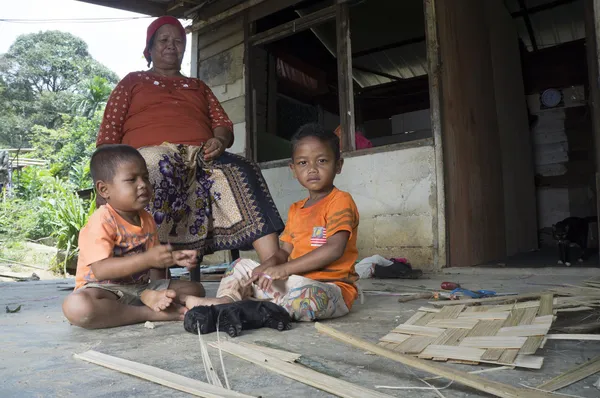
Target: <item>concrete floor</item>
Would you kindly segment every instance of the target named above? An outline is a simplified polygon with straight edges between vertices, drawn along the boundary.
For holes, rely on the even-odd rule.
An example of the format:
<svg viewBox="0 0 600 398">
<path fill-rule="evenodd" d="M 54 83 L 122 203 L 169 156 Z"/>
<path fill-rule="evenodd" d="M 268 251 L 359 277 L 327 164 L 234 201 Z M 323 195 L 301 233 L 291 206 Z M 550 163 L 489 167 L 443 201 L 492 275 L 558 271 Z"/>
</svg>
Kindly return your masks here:
<svg viewBox="0 0 600 398">
<path fill-rule="evenodd" d="M 0 283 L 0 307 L 22 305 L 21 312 L 14 314 L 0 313 L 1 346 L 0 351 L 0 397 L 7 397 L 160 397 L 182 397 L 186 394 L 108 369 L 74 359 L 71 355 L 91 349 L 164 369 L 192 378 L 205 380 L 197 337 L 184 331 L 181 323 L 164 323 L 151 330 L 139 325 L 99 331 L 87 331 L 69 325 L 62 315 L 60 307 L 62 300 L 68 293 L 65 288 L 73 286 L 73 280 L 11 283 Z M 318 371 L 370 388 L 376 385 L 407 386 L 425 386 L 417 377 L 428 377 L 424 372 L 411 372 L 404 366 L 389 360 L 369 355 L 317 333 L 311 323 L 298 324 L 290 331 L 280 333 L 266 329 L 246 332 L 236 340 L 256 343 L 302 353 L 301 363 Z M 364 290 L 411 291 L 407 286 L 424 286 L 437 289 L 442 280 L 454 280 L 466 287 L 522 292 L 545 289 L 537 284 L 576 283 L 600 273 L 595 269 L 453 269 L 448 273 L 430 276 L 418 281 L 388 281 L 368 280 L 361 282 Z M 399 304 L 396 297 L 367 295 L 364 304 L 357 303 L 349 316 L 328 322 L 332 326 L 373 342 L 412 315 L 418 307 L 426 304 L 425 299 Z M 484 374 L 487 378 L 514 385 L 521 383 L 534 386 L 600 354 L 600 344 L 593 342 L 550 341 L 539 354 L 546 358 L 542 370 L 505 370 Z M 276 374 L 224 353 L 224 358 L 232 388 L 250 395 L 266 397 L 329 397 L 329 394 Z M 599 397 L 600 391 L 593 385 L 600 375 L 595 375 L 559 391 L 583 397 Z M 454 384 L 441 392 L 447 397 L 485 396 L 471 389 Z M 400 397 L 436 397 L 433 392 L 421 390 L 385 390 L 389 395 Z M 448 364 L 453 367 L 469 371 L 486 367 Z M 217 283 L 207 283 L 209 295 L 215 293 Z M 216 352 L 210 348 L 214 364 L 219 368 Z M 446 380 L 431 381 L 437 386 L 448 385 Z M 207 335 L 207 340 L 214 341 L 217 335 Z"/>
</svg>

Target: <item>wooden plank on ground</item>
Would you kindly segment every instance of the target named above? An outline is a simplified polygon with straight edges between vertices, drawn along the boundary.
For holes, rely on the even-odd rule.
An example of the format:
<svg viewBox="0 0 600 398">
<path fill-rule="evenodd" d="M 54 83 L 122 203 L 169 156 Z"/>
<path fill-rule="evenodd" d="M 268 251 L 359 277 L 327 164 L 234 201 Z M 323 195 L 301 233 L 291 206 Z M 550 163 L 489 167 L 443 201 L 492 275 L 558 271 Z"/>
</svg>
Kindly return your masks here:
<svg viewBox="0 0 600 398">
<path fill-rule="evenodd" d="M 525 343 L 521 348 L 519 351 L 519 354 L 524 355 L 528 355 L 535 354 L 540 347 L 544 340 L 544 336 L 530 336 L 532 337 L 527 337 L 527 339 Z"/>
<path fill-rule="evenodd" d="M 534 308 L 532 307 L 539 308 L 539 300 L 535 301 L 529 301 L 519 302 L 511 304 L 497 305 L 491 305 L 471 306 L 466 308 L 464 312 L 480 312 L 491 311 L 498 312 L 511 311 L 517 309 Z"/>
<path fill-rule="evenodd" d="M 484 353 L 485 349 L 478 348 L 458 346 L 434 345 L 430 345 L 417 357 L 422 358 L 428 358 L 439 357 L 451 359 L 478 362 Z"/>
<path fill-rule="evenodd" d="M 460 342 L 459 346 L 464 347 L 486 348 L 501 349 L 520 349 L 525 343 L 527 339 L 526 337 L 508 337 L 508 338 L 496 336 L 486 336 L 482 337 L 466 337 Z"/>
<path fill-rule="evenodd" d="M 437 307 L 449 306 L 458 305 L 467 305 L 488 304 L 492 303 L 501 304 L 510 303 L 534 299 L 537 299 L 544 294 L 548 292 L 536 292 L 538 293 L 533 293 L 510 296 L 498 296 L 486 298 L 478 299 L 453 300 L 441 301 L 433 301 L 428 303 Z"/>
<path fill-rule="evenodd" d="M 275 357 L 286 362 L 292 363 L 297 361 L 301 356 L 301 354 L 296 353 L 284 350 L 272 348 L 255 344 L 244 342 L 239 342 L 239 344 L 256 350 Z M 218 348 L 218 343 L 209 343 L 210 346 L 214 348 Z"/>
<path fill-rule="evenodd" d="M 555 391 L 583 379 L 596 373 L 600 372 L 600 355 L 578 366 L 573 368 L 566 372 L 538 386 L 537 388 L 546 391 Z"/>
<path fill-rule="evenodd" d="M 553 396 L 547 393 L 517 388 L 513 386 L 493 381 L 480 376 L 474 375 L 444 366 L 428 361 L 396 353 L 382 348 L 363 340 L 337 330 L 321 323 L 317 322 L 315 325 L 318 331 L 347 344 L 352 345 L 364 351 L 368 351 L 378 355 L 404 364 L 408 366 L 453 380 L 456 382 L 502 398 L 549 398 Z"/>
<path fill-rule="evenodd" d="M 431 344 L 436 345 L 456 346 L 470 331 L 467 329 L 447 329 L 444 333 L 434 340 Z M 444 361 L 448 359 L 444 357 L 432 357 L 426 359 L 431 359 L 440 361 Z M 420 356 L 420 357 L 424 359 L 427 357 Z"/>
<path fill-rule="evenodd" d="M 544 337 L 549 340 L 571 340 L 592 341 L 600 341 L 600 334 L 549 334 Z"/>
<path fill-rule="evenodd" d="M 92 350 L 79 354 L 74 354 L 74 358 L 79 359 L 134 376 L 168 387 L 191 394 L 196 396 L 210 398 L 241 398 L 250 396 L 220 387 L 189 378 L 161 369 L 151 366 L 104 354 Z"/>
<path fill-rule="evenodd" d="M 227 341 L 222 341 L 218 346 L 224 351 L 230 354 L 260 366 L 273 372 L 335 395 L 340 397 L 351 398 L 388 398 L 391 396 L 376 391 L 370 390 L 361 386 L 344 381 L 338 378 L 326 375 L 300 365 L 285 362 L 277 358 L 263 353 L 256 350 Z M 391 352 L 375 345 L 376 349 Z"/>
<path fill-rule="evenodd" d="M 468 333 L 467 337 L 475 337 L 492 336 L 496 335 L 502 326 L 505 321 L 499 320 L 483 320 L 478 322 L 476 326 Z"/>
</svg>

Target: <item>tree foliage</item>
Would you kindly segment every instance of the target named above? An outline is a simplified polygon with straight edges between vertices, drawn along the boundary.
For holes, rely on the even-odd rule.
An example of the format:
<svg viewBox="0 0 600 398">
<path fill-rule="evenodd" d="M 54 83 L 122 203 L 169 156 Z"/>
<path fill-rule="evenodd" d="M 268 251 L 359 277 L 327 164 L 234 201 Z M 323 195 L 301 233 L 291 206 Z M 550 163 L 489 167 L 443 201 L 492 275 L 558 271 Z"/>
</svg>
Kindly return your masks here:
<svg viewBox="0 0 600 398">
<path fill-rule="evenodd" d="M 70 33 L 58 31 L 46 31 L 19 36 L 11 46 L 6 54 L 0 55 L 0 146 L 22 147 L 30 145 L 35 126 L 42 126 L 49 129 L 59 128 L 64 119 L 61 115 L 66 114 L 71 116 L 80 115 L 91 119 L 95 112 L 103 106 L 112 88 L 118 81 L 116 74 L 92 58 L 84 41 Z"/>
</svg>

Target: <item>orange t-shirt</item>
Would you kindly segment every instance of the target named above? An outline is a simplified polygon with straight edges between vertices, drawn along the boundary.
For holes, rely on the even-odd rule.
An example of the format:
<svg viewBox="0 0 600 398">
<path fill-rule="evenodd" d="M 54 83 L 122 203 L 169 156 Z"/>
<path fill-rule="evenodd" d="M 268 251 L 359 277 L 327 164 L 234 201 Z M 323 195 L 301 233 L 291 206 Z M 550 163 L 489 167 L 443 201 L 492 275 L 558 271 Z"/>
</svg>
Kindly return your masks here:
<svg viewBox="0 0 600 398">
<path fill-rule="evenodd" d="M 137 148 L 160 145 L 165 142 L 177 144 L 199 145 L 213 137 L 213 130 L 217 127 L 225 127 L 233 132 L 233 125 L 215 96 L 208 86 L 199 79 L 182 77 L 166 77 L 147 72 L 132 72 L 121 80 L 111 94 L 107 103 L 97 139 L 97 145 L 108 144 L 126 144 Z"/>
<path fill-rule="evenodd" d="M 76 290 L 89 283 L 134 284 L 141 284 L 149 282 L 149 270 L 118 280 L 97 280 L 92 271 L 91 264 L 112 257 L 121 257 L 143 253 L 158 244 L 156 225 L 151 215 L 144 210 L 140 211 L 141 226 L 134 226 L 120 216 L 109 204 L 102 206 L 91 215 L 85 227 L 79 233 L 79 255 L 76 273 Z"/>
<path fill-rule="evenodd" d="M 349 231 L 350 235 L 345 251 L 341 258 L 319 270 L 308 272 L 301 276 L 323 282 L 332 282 L 340 287 L 346 304 L 349 310 L 358 296 L 355 284 L 358 279 L 354 266 L 358 256 L 358 252 L 356 243 L 359 220 L 358 210 L 350 194 L 334 188 L 330 194 L 317 203 L 310 207 L 304 208 L 308 198 L 293 204 L 290 208 L 285 229 L 280 238 L 284 242 L 290 243 L 294 247 L 290 256 L 291 261 L 307 254 L 326 243 L 327 239 L 340 231 Z"/>
</svg>

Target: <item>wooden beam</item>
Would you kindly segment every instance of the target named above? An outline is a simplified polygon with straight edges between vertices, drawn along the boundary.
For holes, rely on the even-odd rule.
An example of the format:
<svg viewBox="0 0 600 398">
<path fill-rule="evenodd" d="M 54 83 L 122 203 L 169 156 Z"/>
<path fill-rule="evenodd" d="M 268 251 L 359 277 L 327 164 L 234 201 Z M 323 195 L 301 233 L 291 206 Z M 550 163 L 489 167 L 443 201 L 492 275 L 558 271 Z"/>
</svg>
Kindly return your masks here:
<svg viewBox="0 0 600 398">
<path fill-rule="evenodd" d="M 537 388 L 546 391 L 555 391 L 572 384 L 596 373 L 600 372 L 600 356 L 598 356 L 582 364 L 538 386 Z"/>
<path fill-rule="evenodd" d="M 189 378 L 161 369 L 151 366 L 104 354 L 92 350 L 79 354 L 74 354 L 74 358 L 82 360 L 140 378 L 196 396 L 208 398 L 249 398 L 250 396 L 220 387 Z"/>
<path fill-rule="evenodd" d="M 168 14 L 166 5 L 159 5 L 159 3 L 144 1 L 146 2 L 134 1 L 121 1 L 99 0 L 77 0 L 86 3 L 93 4 L 110 8 L 123 10 L 157 17 Z"/>
<path fill-rule="evenodd" d="M 447 238 L 446 219 L 446 203 L 443 142 L 442 137 L 442 124 L 441 104 L 442 98 L 441 63 L 441 57 L 438 34 L 438 25 L 436 9 L 436 0 L 424 0 L 424 7 L 426 31 L 426 48 L 428 75 L 428 89 L 430 110 L 431 126 L 434 143 L 435 169 L 435 180 L 436 184 L 435 201 L 436 205 L 432 208 L 434 224 L 433 259 L 435 269 L 439 270 L 448 264 L 446 245 Z"/>
<path fill-rule="evenodd" d="M 355 125 L 354 102 L 351 49 L 350 22 L 350 15 L 349 6 L 345 0 L 337 0 L 336 7 L 337 58 L 338 76 L 339 106 L 342 131 L 342 152 L 355 151 Z"/>
<path fill-rule="evenodd" d="M 598 19 L 600 15 L 600 1 L 596 0 L 585 0 L 585 14 L 584 18 L 586 37 L 586 49 L 588 72 L 588 77 L 590 89 L 590 99 L 589 106 L 591 113 L 595 151 L 596 169 L 596 187 L 600 181 L 600 23 Z M 600 208 L 600 195 L 596 195 L 597 208 Z M 598 223 L 599 234 L 600 232 L 600 223 Z"/>
<path fill-rule="evenodd" d="M 360 71 L 373 74 L 387 78 L 396 81 L 404 80 L 402 78 L 397 76 L 393 75 L 383 72 L 371 69 L 356 65 L 352 64 L 352 68 Z"/>
<path fill-rule="evenodd" d="M 533 48 L 533 51 L 537 51 L 538 49 L 535 33 L 532 26 L 531 20 L 529 16 L 528 10 L 525 4 L 525 0 L 518 0 L 522 13 L 528 34 L 529 37 Z"/>
<path fill-rule="evenodd" d="M 332 394 L 340 397 L 351 398 L 390 398 L 391 396 L 354 384 L 344 381 L 338 378 L 326 375 L 300 365 L 286 362 L 276 357 L 263 352 L 246 347 L 227 341 L 222 341 L 217 347 L 230 354 L 255 364 L 276 373 Z"/>
<path fill-rule="evenodd" d="M 358 348 L 363 351 L 369 352 L 398 362 L 416 369 L 434 374 L 487 393 L 503 398 L 551 398 L 553 394 L 517 388 L 513 386 L 497 382 L 478 376 L 420 359 L 405 355 L 399 354 L 332 328 L 321 323 L 317 322 L 315 326 L 318 331 L 340 341 Z"/>
<path fill-rule="evenodd" d="M 245 88 L 245 125 L 246 129 L 245 154 L 246 159 L 253 161 L 257 161 L 257 151 L 255 145 L 256 140 L 255 119 L 255 95 L 253 95 L 253 84 L 251 63 L 252 57 L 252 47 L 249 42 L 248 39 L 251 35 L 254 25 L 248 21 L 247 12 L 244 16 L 243 30 L 244 28 L 244 66 Z"/>
<path fill-rule="evenodd" d="M 524 16 L 525 12 L 530 15 L 558 7 L 559 6 L 572 3 L 580 0 L 556 0 L 556 1 L 529 8 L 525 11 L 522 9 L 518 11 L 510 14 L 514 18 Z"/>
<path fill-rule="evenodd" d="M 192 24 L 191 26 L 186 29 L 187 33 L 205 30 L 210 27 L 239 15 L 242 12 L 248 9 L 266 1 L 267 0 L 249 0 L 245 2 L 230 8 L 223 12 L 214 16 L 210 17 L 205 20 L 201 20 Z"/>
<path fill-rule="evenodd" d="M 261 45 L 285 38 L 296 33 L 306 30 L 331 19 L 335 18 L 336 14 L 336 5 L 325 8 L 302 17 L 296 19 L 250 37 L 249 40 L 253 45 Z"/>
<path fill-rule="evenodd" d="M 371 54 L 401 47 L 412 44 L 423 42 L 426 40 L 426 36 L 420 36 L 418 37 L 412 38 L 381 46 L 356 52 L 352 54 L 352 58 L 356 58 Z"/>
</svg>

